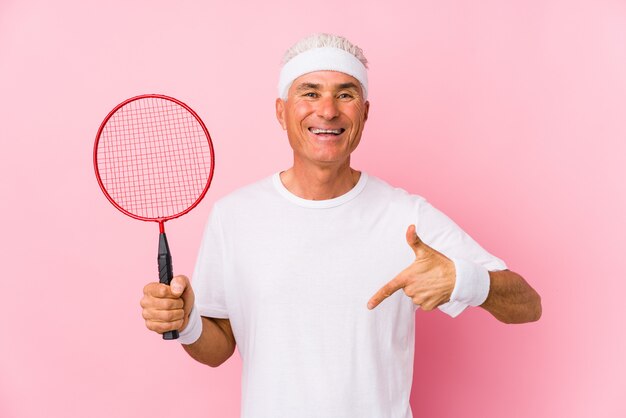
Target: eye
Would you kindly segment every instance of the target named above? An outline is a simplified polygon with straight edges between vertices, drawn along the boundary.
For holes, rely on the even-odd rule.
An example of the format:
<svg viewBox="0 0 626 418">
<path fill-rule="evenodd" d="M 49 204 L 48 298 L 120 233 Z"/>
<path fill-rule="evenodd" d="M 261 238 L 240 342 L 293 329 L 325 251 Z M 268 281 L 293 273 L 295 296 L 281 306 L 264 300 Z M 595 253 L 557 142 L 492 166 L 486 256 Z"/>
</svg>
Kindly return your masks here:
<svg viewBox="0 0 626 418">
<path fill-rule="evenodd" d="M 350 99 L 354 97 L 349 93 L 342 93 L 337 96 L 341 99 Z"/>
<path fill-rule="evenodd" d="M 307 92 L 303 94 L 303 98 L 304 97 L 314 98 L 317 97 L 317 94 L 314 92 Z"/>
</svg>

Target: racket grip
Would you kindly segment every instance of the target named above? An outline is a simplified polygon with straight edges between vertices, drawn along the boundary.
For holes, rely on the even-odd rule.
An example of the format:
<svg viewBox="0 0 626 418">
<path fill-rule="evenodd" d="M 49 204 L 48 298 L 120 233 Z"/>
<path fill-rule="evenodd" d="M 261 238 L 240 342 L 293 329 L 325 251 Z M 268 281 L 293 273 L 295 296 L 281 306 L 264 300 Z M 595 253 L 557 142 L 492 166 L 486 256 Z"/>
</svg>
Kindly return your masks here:
<svg viewBox="0 0 626 418">
<path fill-rule="evenodd" d="M 159 275 L 159 282 L 164 284 L 169 285 L 173 277 L 173 272 L 172 259 L 165 233 L 164 232 L 159 234 L 158 258 L 157 256 Z M 163 339 L 168 340 L 178 339 L 179 335 L 178 330 L 171 330 L 173 331 L 168 331 L 163 334 Z"/>
</svg>

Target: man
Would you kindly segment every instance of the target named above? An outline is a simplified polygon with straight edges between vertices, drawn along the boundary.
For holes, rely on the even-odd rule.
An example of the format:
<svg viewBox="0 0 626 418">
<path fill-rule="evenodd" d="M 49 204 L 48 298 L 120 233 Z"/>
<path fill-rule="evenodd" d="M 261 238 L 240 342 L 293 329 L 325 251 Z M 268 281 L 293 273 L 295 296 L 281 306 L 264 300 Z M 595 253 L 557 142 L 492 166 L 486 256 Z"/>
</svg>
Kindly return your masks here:
<svg viewBox="0 0 626 418">
<path fill-rule="evenodd" d="M 294 159 L 292 168 L 237 191 L 216 203 L 207 224 L 191 287 L 186 276 L 176 276 L 169 287 L 155 282 L 145 286 L 142 304 L 147 327 L 159 333 L 179 328 L 184 349 L 195 359 L 214 368 L 230 358 L 237 344 L 242 358 L 242 416 L 276 418 L 316 417 L 401 418 L 412 417 L 409 402 L 413 366 L 415 309 L 439 309 L 453 317 L 469 306 L 481 306 L 502 322 L 515 323 L 538 320 L 541 314 L 540 298 L 521 276 L 506 269 L 504 262 L 486 252 L 460 228 L 424 200 L 350 167 L 350 155 L 358 145 L 369 111 L 366 60 L 360 49 L 345 39 L 334 35 L 315 35 L 299 42 L 287 52 L 280 78 L 276 114 L 293 150 Z"/>
</svg>

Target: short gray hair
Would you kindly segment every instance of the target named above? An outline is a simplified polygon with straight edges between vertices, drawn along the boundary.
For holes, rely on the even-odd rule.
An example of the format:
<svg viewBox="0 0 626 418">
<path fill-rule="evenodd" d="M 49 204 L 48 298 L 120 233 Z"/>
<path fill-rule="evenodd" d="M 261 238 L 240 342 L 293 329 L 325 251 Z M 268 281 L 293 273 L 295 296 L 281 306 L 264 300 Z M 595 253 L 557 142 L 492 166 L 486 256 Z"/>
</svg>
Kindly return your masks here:
<svg viewBox="0 0 626 418">
<path fill-rule="evenodd" d="M 300 40 L 286 51 L 283 57 L 282 66 L 299 54 L 311 49 L 327 47 L 332 47 L 344 50 L 354 56 L 368 69 L 368 61 L 364 55 L 362 49 L 352 43 L 344 37 L 338 35 L 323 33 L 317 33 L 319 34 L 314 34 Z"/>
</svg>

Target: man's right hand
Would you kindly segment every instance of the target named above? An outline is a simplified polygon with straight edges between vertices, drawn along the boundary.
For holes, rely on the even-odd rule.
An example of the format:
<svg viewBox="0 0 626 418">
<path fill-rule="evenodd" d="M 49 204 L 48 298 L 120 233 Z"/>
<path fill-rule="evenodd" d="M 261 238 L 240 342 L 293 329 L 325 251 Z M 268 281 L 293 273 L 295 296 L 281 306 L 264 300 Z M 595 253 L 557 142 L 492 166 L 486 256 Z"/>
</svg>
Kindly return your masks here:
<svg viewBox="0 0 626 418">
<path fill-rule="evenodd" d="M 139 305 L 143 308 L 142 313 L 147 328 L 161 334 L 168 331 L 175 330 L 183 331 L 188 323 L 190 311 L 194 305 L 195 297 L 188 278 L 182 275 L 174 277 L 169 285 L 156 282 L 152 282 L 146 285 L 143 290 L 144 294 Z"/>
</svg>

